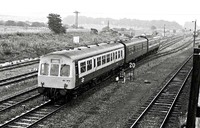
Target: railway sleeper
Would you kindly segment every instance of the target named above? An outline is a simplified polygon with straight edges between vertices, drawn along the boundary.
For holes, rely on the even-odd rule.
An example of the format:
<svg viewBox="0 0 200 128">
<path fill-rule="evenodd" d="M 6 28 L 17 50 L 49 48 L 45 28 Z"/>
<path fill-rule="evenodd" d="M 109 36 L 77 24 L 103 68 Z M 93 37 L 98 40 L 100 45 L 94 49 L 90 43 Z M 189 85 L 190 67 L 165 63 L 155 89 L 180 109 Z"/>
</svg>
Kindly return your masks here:
<svg viewBox="0 0 200 128">
<path fill-rule="evenodd" d="M 151 111 L 151 110 L 147 112 L 148 116 L 152 117 L 156 117 L 156 116 L 160 117 L 164 117 L 168 111 L 161 111 L 155 110 Z"/>
<path fill-rule="evenodd" d="M 154 112 L 158 111 L 160 112 L 164 111 L 168 111 L 170 109 L 168 108 L 163 108 L 165 107 L 162 108 L 158 107 L 160 108 L 156 107 L 158 108 L 152 108 L 148 111 L 153 111 L 151 112 L 156 111 Z"/>
<path fill-rule="evenodd" d="M 171 106 L 171 104 L 163 103 L 157 102 L 153 103 L 156 105 L 163 106 Z"/>
<path fill-rule="evenodd" d="M 165 104 L 170 104 L 175 100 L 173 99 L 158 99 L 157 101 L 158 103 L 162 103 L 164 104 L 167 103 Z"/>
</svg>

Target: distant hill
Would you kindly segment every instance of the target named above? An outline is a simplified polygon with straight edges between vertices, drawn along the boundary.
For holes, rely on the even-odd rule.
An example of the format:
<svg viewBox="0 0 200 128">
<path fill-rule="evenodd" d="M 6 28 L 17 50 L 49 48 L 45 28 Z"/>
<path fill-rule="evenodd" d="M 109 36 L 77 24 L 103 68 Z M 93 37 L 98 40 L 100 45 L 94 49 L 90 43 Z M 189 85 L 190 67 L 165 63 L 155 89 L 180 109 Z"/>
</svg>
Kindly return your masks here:
<svg viewBox="0 0 200 128">
<path fill-rule="evenodd" d="M 26 16 L 28 17 L 24 16 L 18 16 L 4 15 L 0 15 L 0 21 L 5 21 L 9 20 L 18 21 L 24 21 L 37 22 L 35 21 L 40 22 L 47 22 L 48 19 L 45 17 L 30 17 Z"/>
<path fill-rule="evenodd" d="M 79 16 L 79 26 L 84 26 L 85 28 L 89 28 L 93 27 L 99 29 L 103 27 L 107 26 L 108 20 L 111 27 L 112 28 L 117 27 L 122 28 L 120 27 L 134 28 L 138 29 L 143 28 L 150 28 L 153 26 L 154 26 L 158 29 L 163 29 L 165 23 L 167 29 L 182 29 L 182 26 L 177 23 L 178 22 L 173 22 L 161 20 L 153 20 L 149 21 L 145 20 L 129 19 L 126 18 L 117 20 L 118 19 L 106 18 L 95 18 L 83 16 Z M 26 16 L 28 17 L 22 16 L 16 16 L 4 15 L 0 15 L 0 21 L 5 21 L 9 20 L 18 21 L 41 22 L 47 23 L 48 20 L 47 17 L 32 17 Z M 63 18 L 63 24 L 67 24 L 70 25 L 74 24 L 75 20 L 75 16 L 71 16 L 73 15 Z"/>
<path fill-rule="evenodd" d="M 95 25 L 107 25 L 108 21 L 109 21 L 110 26 L 128 27 L 137 28 L 151 28 L 151 26 L 154 26 L 159 29 L 163 29 L 165 23 L 166 28 L 167 26 L 167 29 L 182 29 L 182 26 L 177 23 L 178 22 L 173 22 L 161 20 L 153 20 L 149 21 L 145 20 L 129 19 L 126 18 L 117 20 L 118 19 L 106 18 L 94 18 L 82 16 L 79 16 L 79 25 L 86 25 L 90 24 Z M 75 20 L 75 16 L 68 16 L 64 18 L 63 19 L 63 24 L 74 24 Z"/>
</svg>

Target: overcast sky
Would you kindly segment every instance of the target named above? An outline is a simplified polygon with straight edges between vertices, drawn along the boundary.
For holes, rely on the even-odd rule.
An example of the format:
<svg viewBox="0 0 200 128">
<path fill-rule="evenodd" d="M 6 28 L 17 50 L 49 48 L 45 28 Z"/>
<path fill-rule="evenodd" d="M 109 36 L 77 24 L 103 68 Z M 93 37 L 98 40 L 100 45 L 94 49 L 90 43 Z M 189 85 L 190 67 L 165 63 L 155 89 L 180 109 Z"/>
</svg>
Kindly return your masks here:
<svg viewBox="0 0 200 128">
<path fill-rule="evenodd" d="M 6 0 L 2 1 L 1 0 L 0 15 L 28 16 L 39 17 L 46 17 L 50 13 L 55 13 L 60 14 L 62 18 L 71 15 L 75 15 L 72 13 L 76 10 L 79 11 L 81 16 L 95 17 L 100 17 L 104 18 L 108 17 L 116 19 L 126 18 L 130 19 L 153 20 L 162 20 L 175 21 L 182 25 L 187 21 L 192 21 L 197 19 L 197 24 L 200 23 L 200 1 L 198 0 L 140 0 L 85 0 Z"/>
</svg>

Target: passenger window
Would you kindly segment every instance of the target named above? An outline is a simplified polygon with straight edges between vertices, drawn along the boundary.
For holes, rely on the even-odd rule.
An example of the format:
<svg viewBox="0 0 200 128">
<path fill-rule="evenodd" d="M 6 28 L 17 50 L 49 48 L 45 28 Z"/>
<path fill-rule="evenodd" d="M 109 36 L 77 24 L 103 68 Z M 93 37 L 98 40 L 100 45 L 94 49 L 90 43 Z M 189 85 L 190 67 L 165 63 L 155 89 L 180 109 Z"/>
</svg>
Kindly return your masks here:
<svg viewBox="0 0 200 128">
<path fill-rule="evenodd" d="M 41 63 L 41 67 L 40 74 L 43 75 L 48 75 L 49 73 L 49 64 L 45 63 L 43 63 L 42 65 Z"/>
<path fill-rule="evenodd" d="M 86 70 L 86 62 L 82 62 L 81 64 L 80 62 L 81 72 L 82 73 L 84 73 Z"/>
<path fill-rule="evenodd" d="M 120 51 L 118 51 L 118 58 L 120 58 Z"/>
<path fill-rule="evenodd" d="M 110 62 L 110 54 L 107 54 L 107 63 Z"/>
<path fill-rule="evenodd" d="M 110 57 L 111 55 L 111 62 L 113 59 L 112 53 L 111 52 Z"/>
<path fill-rule="evenodd" d="M 98 57 L 97 60 L 97 66 L 100 66 L 101 64 L 101 57 Z"/>
<path fill-rule="evenodd" d="M 117 50 L 115 53 L 115 59 L 117 59 Z"/>
<path fill-rule="evenodd" d="M 102 65 L 106 63 L 106 59 L 105 56 L 106 55 L 102 56 Z"/>
<path fill-rule="evenodd" d="M 61 65 L 60 76 L 69 76 L 70 74 L 70 66 L 65 64 L 63 64 Z"/>
<path fill-rule="evenodd" d="M 94 60 L 94 67 L 96 67 L 96 59 L 92 59 Z"/>
<path fill-rule="evenodd" d="M 59 70 L 59 65 L 57 64 L 51 64 L 51 68 L 50 75 L 53 76 L 58 76 Z"/>
<path fill-rule="evenodd" d="M 92 69 L 92 60 L 88 60 L 87 63 L 87 71 Z"/>
<path fill-rule="evenodd" d="M 121 58 L 123 58 L 123 51 L 121 49 Z"/>
</svg>

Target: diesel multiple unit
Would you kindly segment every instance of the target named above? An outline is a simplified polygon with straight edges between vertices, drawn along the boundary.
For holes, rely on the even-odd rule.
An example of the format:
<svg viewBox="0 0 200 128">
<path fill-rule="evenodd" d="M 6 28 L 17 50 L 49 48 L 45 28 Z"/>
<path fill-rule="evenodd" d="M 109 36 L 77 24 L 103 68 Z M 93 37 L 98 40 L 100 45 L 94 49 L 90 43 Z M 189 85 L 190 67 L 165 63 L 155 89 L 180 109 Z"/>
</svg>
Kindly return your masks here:
<svg viewBox="0 0 200 128">
<path fill-rule="evenodd" d="M 153 52 L 158 50 L 159 46 L 160 38 L 158 37 L 151 38 L 141 37 L 137 37 L 139 38 L 134 38 L 130 40 L 122 41 L 115 41 L 107 43 L 103 43 L 81 47 L 76 48 L 68 50 L 64 50 L 50 53 L 41 57 L 39 66 L 38 79 L 39 92 L 42 93 L 50 98 L 54 98 L 58 96 L 65 96 L 69 94 L 73 90 L 80 87 L 90 83 L 96 83 L 98 80 L 107 75 L 118 71 L 121 67 L 125 67 L 130 62 L 149 54 Z"/>
</svg>

